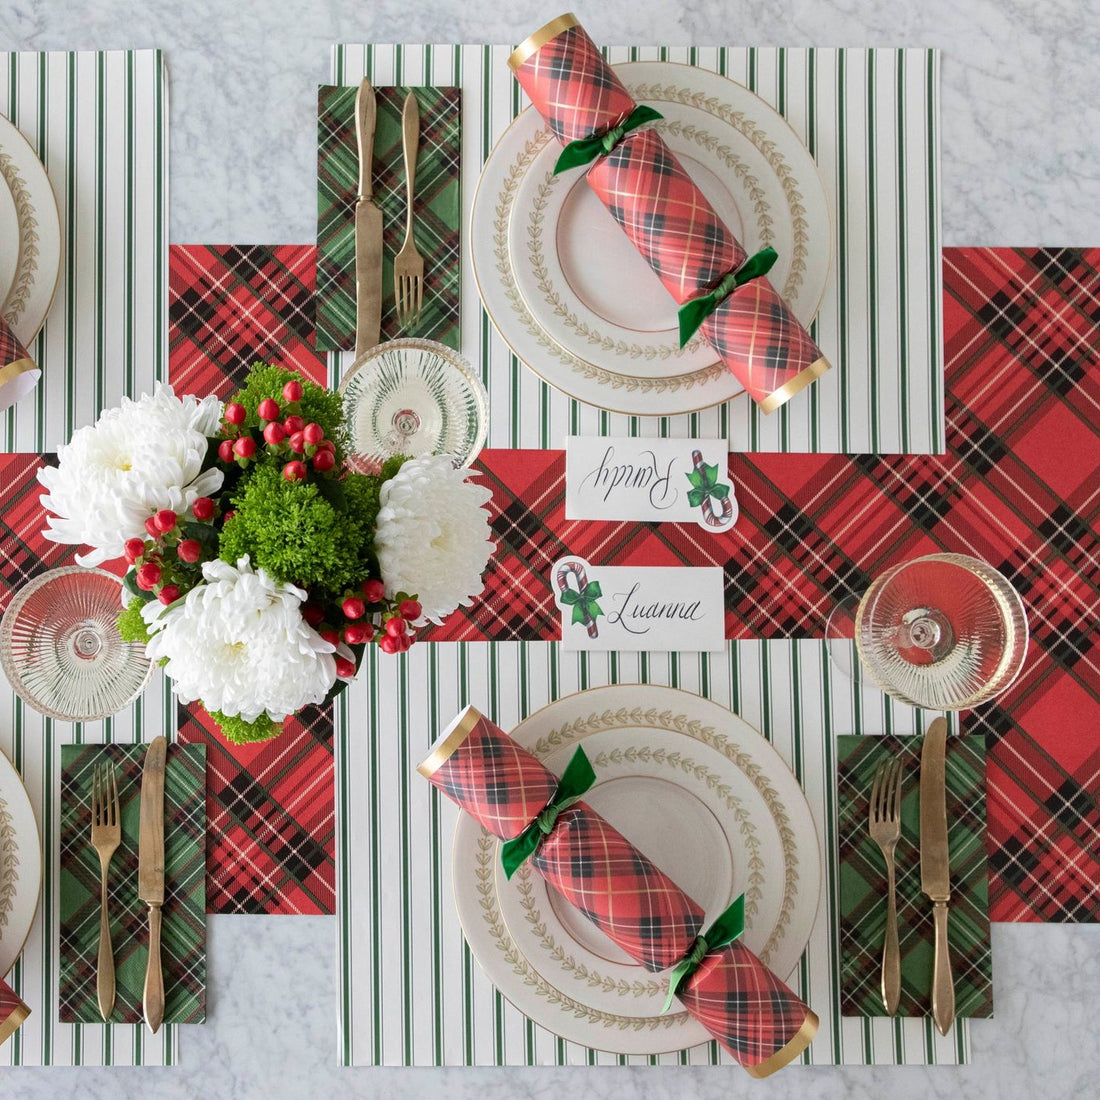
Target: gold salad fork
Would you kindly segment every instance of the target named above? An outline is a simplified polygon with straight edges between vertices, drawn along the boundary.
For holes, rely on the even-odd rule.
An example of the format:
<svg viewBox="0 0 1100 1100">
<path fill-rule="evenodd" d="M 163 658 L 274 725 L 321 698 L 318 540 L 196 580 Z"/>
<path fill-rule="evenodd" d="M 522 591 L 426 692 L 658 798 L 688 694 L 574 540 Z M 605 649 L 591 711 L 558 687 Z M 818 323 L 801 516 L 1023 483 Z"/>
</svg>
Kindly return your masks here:
<svg viewBox="0 0 1100 1100">
<path fill-rule="evenodd" d="M 114 1006 L 116 994 L 115 969 L 108 911 L 108 872 L 111 859 L 120 844 L 121 828 L 117 782 L 113 763 L 109 761 L 104 765 L 96 764 L 93 775 L 91 843 L 99 855 L 101 867 L 101 900 L 100 933 L 97 972 L 97 990 L 99 1007 L 103 1020 L 109 1019 Z"/>
<path fill-rule="evenodd" d="M 397 318 L 400 325 L 406 327 L 418 319 L 422 306 L 424 274 L 424 261 L 415 244 L 413 232 L 414 220 L 414 194 L 420 122 L 418 105 L 414 92 L 409 92 L 404 102 L 402 122 L 403 152 L 406 181 L 406 232 L 403 245 L 394 260 L 394 280 Z"/>
<path fill-rule="evenodd" d="M 897 759 L 883 760 L 875 771 L 870 799 L 869 820 L 869 834 L 882 851 L 887 869 L 887 916 L 882 964 L 881 989 L 884 1006 L 888 1015 L 893 1016 L 898 1008 L 901 979 L 895 891 L 895 848 L 901 834 L 901 761 Z"/>
</svg>

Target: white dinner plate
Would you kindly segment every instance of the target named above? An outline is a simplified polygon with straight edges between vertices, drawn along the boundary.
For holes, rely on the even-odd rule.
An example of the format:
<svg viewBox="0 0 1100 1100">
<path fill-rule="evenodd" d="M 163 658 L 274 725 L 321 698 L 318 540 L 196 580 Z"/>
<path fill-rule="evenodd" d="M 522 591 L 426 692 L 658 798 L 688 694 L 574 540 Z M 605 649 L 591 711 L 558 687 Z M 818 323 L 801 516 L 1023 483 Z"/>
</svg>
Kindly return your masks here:
<svg viewBox="0 0 1100 1100">
<path fill-rule="evenodd" d="M 530 108 L 517 117 L 490 154 L 475 193 L 471 223 L 473 265 L 484 304 L 501 335 L 520 359 L 547 381 L 577 399 L 613 411 L 652 416 L 694 411 L 729 400 L 743 389 L 700 336 L 679 349 L 675 303 L 585 183 L 583 173 L 552 174 L 560 147 L 536 112 Z M 783 118 L 747 89 L 717 74 L 684 65 L 642 61 L 615 67 L 633 94 L 666 116 L 654 124 L 750 254 L 770 243 L 780 255 L 770 277 L 804 324 L 816 315 L 831 267 L 832 233 L 824 189 L 813 159 Z"/>
<path fill-rule="evenodd" d="M 37 908 L 42 876 L 42 856 L 38 828 L 29 797 L 19 775 L 6 756 L 0 751 L 0 978 L 8 973 L 19 956 L 31 927 Z"/>
<path fill-rule="evenodd" d="M 23 345 L 28 347 L 41 328 L 53 299 L 60 271 L 61 251 L 60 221 L 55 197 L 44 167 L 25 138 L 7 118 L 0 116 L 0 187 L 8 193 L 15 211 L 15 236 L 0 236 L 5 257 L 0 263 L 0 276 L 8 265 L 13 271 L 9 284 L 0 297 L 0 311 Z"/>
<path fill-rule="evenodd" d="M 579 693 L 552 704 L 521 723 L 512 736 L 560 774 L 578 744 L 584 745 L 599 778 L 586 799 L 705 908 L 707 925 L 741 892 L 746 896 L 746 942 L 779 976 L 788 977 L 806 947 L 816 912 L 820 887 L 820 858 L 815 829 L 803 792 L 782 759 L 757 732 L 723 707 L 693 694 L 658 686 L 621 685 Z M 652 974 L 635 963 L 525 864 L 509 883 L 500 867 L 499 842 L 469 817 L 462 817 L 456 831 L 452 867 L 457 910 L 470 947 L 495 986 L 526 1015 L 566 1039 L 615 1053 L 653 1054 L 695 1045 L 711 1038 L 702 1026 L 682 1010 L 662 1014 L 668 975 Z"/>
</svg>

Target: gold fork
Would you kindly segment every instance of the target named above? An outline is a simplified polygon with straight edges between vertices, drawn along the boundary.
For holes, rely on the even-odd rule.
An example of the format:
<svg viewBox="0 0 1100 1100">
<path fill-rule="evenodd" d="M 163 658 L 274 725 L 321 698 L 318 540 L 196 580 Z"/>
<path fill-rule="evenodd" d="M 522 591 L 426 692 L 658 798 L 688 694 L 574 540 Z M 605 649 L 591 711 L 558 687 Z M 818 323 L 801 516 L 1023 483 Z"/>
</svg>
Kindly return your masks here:
<svg viewBox="0 0 1100 1100">
<path fill-rule="evenodd" d="M 120 844 L 121 828 L 117 782 L 113 764 L 109 761 L 104 765 L 96 765 L 93 774 L 91 842 L 99 854 L 101 869 L 101 900 L 100 933 L 97 972 L 97 990 L 99 1007 L 103 1020 L 109 1019 L 114 1006 L 116 994 L 115 970 L 108 912 L 108 872 L 111 859 Z"/>
<path fill-rule="evenodd" d="M 409 92 L 404 102 L 402 122 L 403 152 L 406 181 L 406 232 L 403 245 L 394 260 L 394 282 L 397 317 L 400 326 L 407 327 L 418 319 L 422 307 L 424 272 L 424 261 L 416 247 L 413 234 L 414 216 L 414 195 L 420 121 L 418 104 L 414 92 Z"/>
<path fill-rule="evenodd" d="M 875 771 L 870 799 L 869 820 L 869 833 L 881 850 L 887 867 L 887 917 L 882 964 L 881 989 L 884 1006 L 888 1015 L 893 1016 L 898 1008 L 901 980 L 895 890 L 895 848 L 901 834 L 901 760 L 883 760 Z"/>
</svg>

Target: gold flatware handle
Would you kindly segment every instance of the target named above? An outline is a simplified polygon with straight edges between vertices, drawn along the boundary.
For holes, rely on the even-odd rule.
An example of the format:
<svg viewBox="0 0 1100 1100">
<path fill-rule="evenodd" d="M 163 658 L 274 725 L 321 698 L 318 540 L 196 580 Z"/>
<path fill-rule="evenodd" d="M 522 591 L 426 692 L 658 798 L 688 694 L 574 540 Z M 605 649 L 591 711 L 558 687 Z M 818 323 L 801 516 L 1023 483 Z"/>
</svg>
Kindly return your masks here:
<svg viewBox="0 0 1100 1100">
<path fill-rule="evenodd" d="M 887 919 L 882 963 L 881 990 L 885 1011 L 890 1017 L 896 1014 L 900 1000 L 901 974 L 895 891 L 895 870 L 892 856 L 888 861 L 888 878 Z"/>
<path fill-rule="evenodd" d="M 935 929 L 932 993 L 932 1014 L 937 1028 L 942 1035 L 946 1035 L 955 1018 L 955 997 L 948 943 L 948 901 L 935 901 L 933 914 Z"/>
<path fill-rule="evenodd" d="M 143 995 L 143 1009 L 145 1021 L 153 1033 L 157 1032 L 163 1021 L 164 1015 L 164 993 L 161 960 L 161 908 L 159 904 L 149 904 L 149 935 L 148 958 Z"/>
<path fill-rule="evenodd" d="M 418 151 L 420 122 L 418 102 L 414 93 L 410 91 L 407 95 L 404 103 L 402 121 L 403 155 L 406 180 L 406 243 L 413 239 L 414 199 L 417 155 Z"/>
<path fill-rule="evenodd" d="M 101 868 L 101 904 L 100 927 L 97 967 L 97 995 L 102 1020 L 107 1021 L 112 1013 L 116 998 L 116 979 L 108 909 L 108 886 L 107 867 L 105 863 Z"/>
<path fill-rule="evenodd" d="M 373 145 L 376 127 L 377 111 L 376 97 L 369 80 L 363 79 L 357 92 L 355 104 L 356 118 L 356 137 L 358 161 L 358 199 L 363 200 L 372 198 L 372 177 Z"/>
</svg>

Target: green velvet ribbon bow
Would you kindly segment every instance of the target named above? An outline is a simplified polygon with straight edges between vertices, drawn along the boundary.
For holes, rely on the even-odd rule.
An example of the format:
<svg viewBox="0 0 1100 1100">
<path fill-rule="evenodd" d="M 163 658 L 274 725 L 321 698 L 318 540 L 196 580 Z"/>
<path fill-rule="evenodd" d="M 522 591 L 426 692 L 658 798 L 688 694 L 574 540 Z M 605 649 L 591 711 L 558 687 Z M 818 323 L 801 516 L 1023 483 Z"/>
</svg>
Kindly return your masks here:
<svg viewBox="0 0 1100 1100">
<path fill-rule="evenodd" d="M 515 872 L 536 850 L 542 841 L 553 829 L 560 813 L 580 800 L 595 782 L 596 774 L 582 747 L 578 746 L 563 774 L 552 798 L 531 823 L 516 837 L 504 843 L 501 852 L 502 863 L 507 879 L 511 878 Z"/>
<path fill-rule="evenodd" d="M 673 969 L 670 975 L 668 991 L 662 1012 L 667 1012 L 675 996 L 686 980 L 698 967 L 709 951 L 722 948 L 741 936 L 744 930 L 744 894 L 734 900 L 705 933 L 696 938 L 687 954 Z"/>
<path fill-rule="evenodd" d="M 689 507 L 695 508 L 700 507 L 709 496 L 718 501 L 723 501 L 728 497 L 730 490 L 729 484 L 718 484 L 718 464 L 710 465 L 703 464 L 702 470 L 694 468 L 685 475 L 693 487 L 688 494 Z"/>
<path fill-rule="evenodd" d="M 627 133 L 646 123 L 664 118 L 658 111 L 645 105 L 638 105 L 624 121 L 603 133 L 576 140 L 567 145 L 560 154 L 555 165 L 554 174 L 556 175 L 580 165 L 588 164 L 599 156 L 608 154 Z"/>
<path fill-rule="evenodd" d="M 728 274 L 710 291 L 685 302 L 678 310 L 680 342 L 680 348 L 684 347 L 703 322 L 736 288 L 753 279 L 766 275 L 770 270 L 778 257 L 776 250 L 769 246 L 764 248 L 745 261 L 740 268 Z"/>
<path fill-rule="evenodd" d="M 559 598 L 564 605 L 573 607 L 571 623 L 583 623 L 589 620 L 593 621 L 604 614 L 597 601 L 602 595 L 602 589 L 599 581 L 591 581 L 578 590 L 570 588 L 564 590 Z"/>
</svg>

